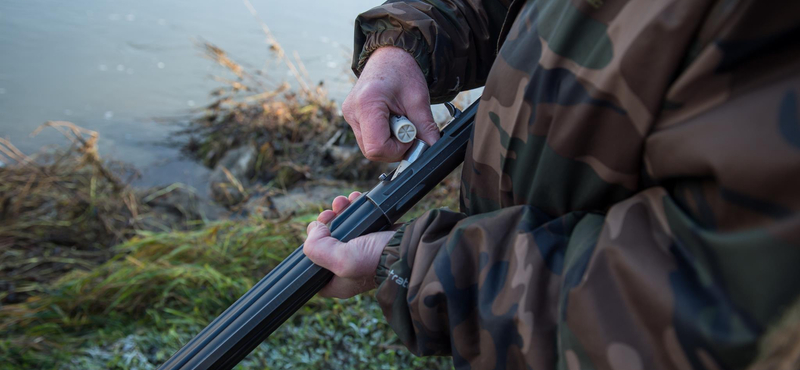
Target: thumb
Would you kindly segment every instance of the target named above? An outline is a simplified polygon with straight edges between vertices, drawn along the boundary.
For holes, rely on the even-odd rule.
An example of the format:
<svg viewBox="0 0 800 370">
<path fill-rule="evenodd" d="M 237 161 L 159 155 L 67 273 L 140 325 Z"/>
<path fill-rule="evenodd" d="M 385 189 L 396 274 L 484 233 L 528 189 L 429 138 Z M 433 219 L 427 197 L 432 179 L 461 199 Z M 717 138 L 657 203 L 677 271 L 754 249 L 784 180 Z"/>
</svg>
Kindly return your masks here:
<svg viewBox="0 0 800 370">
<path fill-rule="evenodd" d="M 336 244 L 340 242 L 331 236 L 329 228 L 324 224 L 315 220 L 307 227 L 308 236 L 303 246 L 303 253 L 314 263 L 325 268 L 333 271 L 339 256 L 338 248 L 335 248 Z"/>
<path fill-rule="evenodd" d="M 361 130 L 363 146 L 363 153 L 367 159 L 374 161 L 380 161 L 389 162 L 399 160 L 410 145 L 401 143 L 392 137 L 389 122 L 389 108 L 383 103 L 369 105 L 362 109 L 362 115 Z"/>
<path fill-rule="evenodd" d="M 325 238 L 331 236 L 330 230 L 324 223 L 317 221 L 313 221 L 308 225 L 307 229 L 307 233 L 306 244 L 315 244 Z"/>
<path fill-rule="evenodd" d="M 413 105 L 406 109 L 407 117 L 415 126 L 417 130 L 417 138 L 426 142 L 429 146 L 438 141 L 441 135 L 432 115 L 431 107 L 426 100 Z"/>
</svg>

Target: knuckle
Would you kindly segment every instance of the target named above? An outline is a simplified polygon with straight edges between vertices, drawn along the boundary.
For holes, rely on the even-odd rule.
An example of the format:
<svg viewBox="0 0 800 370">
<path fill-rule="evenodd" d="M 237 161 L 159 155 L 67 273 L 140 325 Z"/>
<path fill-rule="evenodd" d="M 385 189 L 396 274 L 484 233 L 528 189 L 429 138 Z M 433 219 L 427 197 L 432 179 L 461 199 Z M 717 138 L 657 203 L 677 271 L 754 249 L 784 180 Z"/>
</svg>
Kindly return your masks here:
<svg viewBox="0 0 800 370">
<path fill-rule="evenodd" d="M 342 114 L 345 119 L 348 123 L 353 123 L 354 114 L 355 110 L 353 101 L 352 100 L 351 96 L 348 96 L 342 104 Z"/>
<path fill-rule="evenodd" d="M 372 161 L 375 161 L 380 159 L 383 158 L 384 152 L 383 148 L 365 143 L 364 154 L 364 156 L 368 159 Z"/>
<path fill-rule="evenodd" d="M 342 115 L 346 122 L 352 127 L 358 127 L 358 122 L 355 118 L 354 114 L 350 111 L 344 111 L 343 109 Z"/>
<path fill-rule="evenodd" d="M 435 122 L 426 122 L 422 124 L 421 124 L 419 128 L 423 133 L 428 134 L 438 134 L 439 132 L 438 126 L 437 126 Z"/>
<path fill-rule="evenodd" d="M 362 109 L 365 101 L 369 100 L 369 88 L 364 88 L 366 89 L 361 89 L 353 94 L 351 104 L 354 111 Z"/>
<path fill-rule="evenodd" d="M 374 83 L 364 83 L 361 87 L 354 95 L 356 101 L 360 103 L 367 101 L 376 96 L 381 96 L 382 88 Z"/>
<path fill-rule="evenodd" d="M 408 102 L 413 106 L 429 106 L 430 100 L 428 93 L 423 94 L 418 92 L 414 92 L 407 95 Z"/>
<path fill-rule="evenodd" d="M 343 102 L 341 107 L 343 112 L 349 112 L 352 108 L 352 99 L 353 95 L 352 93 L 348 94 L 348 95 Z"/>
</svg>

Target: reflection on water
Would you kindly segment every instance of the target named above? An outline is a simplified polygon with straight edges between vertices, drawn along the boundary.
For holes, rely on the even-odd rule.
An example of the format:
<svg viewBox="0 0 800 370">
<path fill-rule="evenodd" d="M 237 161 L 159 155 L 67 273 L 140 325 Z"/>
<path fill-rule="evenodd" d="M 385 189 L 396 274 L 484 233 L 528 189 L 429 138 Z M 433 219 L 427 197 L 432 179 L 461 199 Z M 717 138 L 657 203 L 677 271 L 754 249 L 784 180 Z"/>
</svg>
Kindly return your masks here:
<svg viewBox="0 0 800 370">
<path fill-rule="evenodd" d="M 199 187 L 204 185 L 206 170 L 181 156 L 176 149 L 162 145 L 174 127 L 157 123 L 149 118 L 182 115 L 209 102 L 208 93 L 218 85 L 209 76 L 222 70 L 203 58 L 192 40 L 207 40 L 226 50 L 232 57 L 246 65 L 265 69 L 278 79 L 292 80 L 267 51 L 263 33 L 242 2 L 237 0 L 139 0 L 135 1 L 95 0 L 71 1 L 47 0 L 13 0 L 0 2 L 0 136 L 9 138 L 26 153 L 33 153 L 44 144 L 61 144 L 65 141 L 50 131 L 31 139 L 28 135 L 45 120 L 68 120 L 101 133 L 101 154 L 132 163 L 143 172 L 142 186 L 180 181 Z M 297 50 L 313 78 L 325 81 L 333 96 L 340 101 L 350 88 L 346 72 L 352 40 L 352 21 L 358 13 L 375 5 L 377 1 L 356 0 L 320 1 L 303 0 L 287 1 L 253 1 L 253 5 L 287 51 Z"/>
</svg>

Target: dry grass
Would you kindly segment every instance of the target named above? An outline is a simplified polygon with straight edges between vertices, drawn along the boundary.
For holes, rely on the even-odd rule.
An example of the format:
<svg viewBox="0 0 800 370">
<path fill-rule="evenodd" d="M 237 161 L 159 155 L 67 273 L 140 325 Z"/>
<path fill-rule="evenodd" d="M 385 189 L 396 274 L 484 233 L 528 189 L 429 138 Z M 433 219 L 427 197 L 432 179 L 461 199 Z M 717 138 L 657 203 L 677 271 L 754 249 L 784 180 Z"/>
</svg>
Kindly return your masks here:
<svg viewBox="0 0 800 370">
<path fill-rule="evenodd" d="M 336 102 L 329 98 L 323 83 L 314 84 L 296 52 L 291 58 L 258 15 L 248 0 L 243 1 L 256 19 L 265 34 L 267 44 L 274 57 L 286 68 L 294 79 L 293 83 L 272 81 L 268 73 L 273 71 L 250 70 L 237 62 L 222 49 L 207 42 L 200 44 L 204 56 L 224 68 L 231 75 L 214 77 L 224 86 L 212 92 L 215 101 L 206 106 L 202 116 L 193 120 L 181 134 L 189 137 L 185 150 L 211 168 L 230 150 L 248 144 L 258 150 L 258 158 L 255 179 L 263 183 L 273 182 L 278 187 L 286 188 L 301 180 L 339 179 L 354 181 L 373 179 L 387 166 L 367 161 L 358 149 L 356 141 L 347 124 L 341 116 Z"/>
<path fill-rule="evenodd" d="M 258 150 L 258 157 L 255 179 L 263 183 L 273 182 L 279 187 L 289 187 L 300 180 L 337 179 L 356 181 L 375 178 L 386 166 L 368 162 L 358 150 L 354 136 L 338 111 L 338 105 L 330 99 L 321 83 L 312 89 L 306 79 L 298 72 L 295 76 L 300 89 L 295 92 L 287 82 L 275 86 L 261 72 L 249 72 L 221 49 L 206 42 L 202 46 L 205 56 L 229 70 L 234 79 L 216 78 L 226 86 L 213 91 L 214 101 L 206 107 L 202 115 L 193 121 L 179 134 L 190 137 L 184 149 L 208 166 L 213 167 L 229 150 L 249 144 Z M 282 49 L 276 49 L 288 65 L 295 65 L 283 54 Z"/>
<path fill-rule="evenodd" d="M 88 268 L 110 257 L 108 247 L 130 236 L 136 228 L 141 208 L 133 192 L 125 184 L 135 174 L 131 169 L 118 163 L 101 160 L 97 152 L 98 133 L 80 128 L 68 122 L 48 122 L 36 131 L 48 126 L 62 132 L 72 143 L 71 147 L 28 157 L 6 140 L 0 138 L 0 158 L 9 165 L 0 169 L 0 266 L 1 282 L 0 303 L 18 302 L 40 290 L 40 283 L 51 281 L 69 270 Z"/>
<path fill-rule="evenodd" d="M 304 217 L 276 220 L 255 218 L 219 222 L 191 231 L 146 232 L 146 221 L 153 218 L 147 203 L 173 188 L 169 187 L 148 195 L 134 193 L 126 184 L 134 172 L 126 166 L 101 159 L 97 151 L 98 134 L 66 122 L 46 123 L 70 139 L 71 147 L 30 157 L 0 138 L 0 160 L 11 165 L 0 169 L 0 350 L 0 369 L 45 368 L 107 369 L 154 368 L 242 294 L 303 240 L 305 228 L 319 210 L 307 211 Z M 258 150 L 256 178 L 282 189 L 302 180 L 373 180 L 386 166 L 368 162 L 360 153 L 350 129 L 339 114 L 337 104 L 329 98 L 322 83 L 312 84 L 297 54 L 287 54 L 260 19 L 270 49 L 294 76 L 294 84 L 273 82 L 264 72 L 248 70 L 219 48 L 208 43 L 201 44 L 205 56 L 228 70 L 229 78 L 216 77 L 225 86 L 213 92 L 215 99 L 183 133 L 191 138 L 185 148 L 211 168 L 231 149 L 250 144 Z M 315 299 L 239 366 L 250 368 L 450 368 L 449 359 L 417 359 L 402 348 L 370 296 L 344 301 Z M 452 175 L 413 216 L 434 203 L 454 207 L 458 178 Z M 243 184 L 228 176 L 244 193 Z M 255 10 L 244 0 L 256 19 Z"/>
</svg>

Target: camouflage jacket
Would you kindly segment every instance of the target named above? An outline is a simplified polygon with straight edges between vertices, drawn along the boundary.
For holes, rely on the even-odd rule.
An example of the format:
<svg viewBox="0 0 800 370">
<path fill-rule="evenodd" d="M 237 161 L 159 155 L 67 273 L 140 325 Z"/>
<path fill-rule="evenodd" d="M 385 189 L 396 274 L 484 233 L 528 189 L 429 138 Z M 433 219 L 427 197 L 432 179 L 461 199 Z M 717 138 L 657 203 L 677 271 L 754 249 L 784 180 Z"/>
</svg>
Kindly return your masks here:
<svg viewBox="0 0 800 370">
<path fill-rule="evenodd" d="M 364 13 L 357 18 L 354 69 L 357 74 L 372 50 L 385 45 L 401 46 L 413 55 L 427 77 L 433 102 L 450 99 L 459 91 L 486 84 L 462 173 L 461 212 L 434 209 L 401 229 L 385 249 L 378 270 L 378 299 L 390 324 L 412 352 L 421 355 L 452 355 L 455 368 L 606 369 L 741 369 L 756 357 L 758 340 L 800 293 L 800 3 L 769 0 L 623 0 L 447 1 L 392 1 Z"/>
</svg>

